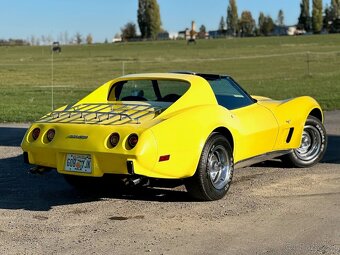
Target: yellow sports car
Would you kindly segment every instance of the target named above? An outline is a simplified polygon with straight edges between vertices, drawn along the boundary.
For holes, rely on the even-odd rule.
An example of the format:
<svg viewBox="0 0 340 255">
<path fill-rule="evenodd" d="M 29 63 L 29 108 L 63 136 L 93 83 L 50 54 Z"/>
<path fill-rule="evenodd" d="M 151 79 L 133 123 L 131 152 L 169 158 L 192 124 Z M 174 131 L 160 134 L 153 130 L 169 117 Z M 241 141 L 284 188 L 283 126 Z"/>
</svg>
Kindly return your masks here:
<svg viewBox="0 0 340 255">
<path fill-rule="evenodd" d="M 234 168 L 244 167 L 265 160 L 278 157 L 291 166 L 300 167 L 309 167 L 320 161 L 326 151 L 327 137 L 323 122 L 323 114 L 319 105 L 313 98 L 306 96 L 280 101 L 258 96 L 251 96 L 238 85 L 230 76 L 187 72 L 167 73 L 136 74 L 123 76 L 106 83 L 75 104 L 62 107 L 46 115 L 31 125 L 22 142 L 25 162 L 36 165 L 36 170 L 55 169 L 70 183 L 76 186 L 88 177 L 102 177 L 108 175 L 127 179 L 134 183 L 139 183 L 143 180 L 168 179 L 178 179 L 183 181 L 189 193 L 195 198 L 201 200 L 215 200 L 223 198 L 227 192 L 232 179 Z"/>
</svg>

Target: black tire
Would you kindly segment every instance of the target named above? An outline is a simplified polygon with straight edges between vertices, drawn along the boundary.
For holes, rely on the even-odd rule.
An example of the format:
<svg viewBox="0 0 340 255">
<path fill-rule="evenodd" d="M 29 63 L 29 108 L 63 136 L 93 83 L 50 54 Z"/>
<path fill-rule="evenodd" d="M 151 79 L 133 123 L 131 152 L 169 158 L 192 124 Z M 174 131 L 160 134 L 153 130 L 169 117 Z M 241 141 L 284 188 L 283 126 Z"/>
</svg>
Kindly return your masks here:
<svg viewBox="0 0 340 255">
<path fill-rule="evenodd" d="M 211 201 L 220 199 L 224 197 L 229 189 L 233 174 L 234 166 L 231 146 L 226 138 L 222 135 L 214 132 L 208 139 L 203 149 L 196 172 L 193 176 L 184 180 L 185 185 L 188 192 L 193 198 L 204 201 Z"/>
<path fill-rule="evenodd" d="M 282 161 L 288 166 L 293 167 L 297 167 L 301 168 L 310 167 L 318 163 L 323 157 L 325 153 L 327 146 L 327 137 L 325 128 L 321 121 L 313 116 L 309 116 L 305 124 L 301 140 L 301 144 L 299 148 L 293 150 L 288 154 L 282 157 Z"/>
</svg>

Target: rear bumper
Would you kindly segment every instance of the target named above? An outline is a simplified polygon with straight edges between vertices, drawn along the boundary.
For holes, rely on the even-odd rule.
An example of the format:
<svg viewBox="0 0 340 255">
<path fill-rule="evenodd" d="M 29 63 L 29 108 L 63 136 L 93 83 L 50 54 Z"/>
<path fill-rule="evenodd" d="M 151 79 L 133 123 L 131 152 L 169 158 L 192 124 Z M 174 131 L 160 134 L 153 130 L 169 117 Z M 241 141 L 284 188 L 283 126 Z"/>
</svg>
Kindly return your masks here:
<svg viewBox="0 0 340 255">
<path fill-rule="evenodd" d="M 163 131 L 154 133 L 152 129 L 147 129 L 134 126 L 111 126 L 62 124 L 58 125 L 44 124 L 33 124 L 26 134 L 22 142 L 21 146 L 25 154 L 26 162 L 46 168 L 55 168 L 59 173 L 64 174 L 85 176 L 100 177 L 106 174 L 129 175 L 134 174 L 148 177 L 170 179 L 180 179 L 192 176 L 197 166 L 196 161 L 187 155 L 192 153 L 191 152 L 187 142 L 178 143 L 172 136 L 164 135 Z M 85 172 L 66 171 L 67 154 L 90 155 L 91 161 L 91 172 Z M 121 138 L 116 146 L 112 147 L 109 143 L 109 137 L 114 132 L 118 132 Z M 128 136 L 133 133 L 138 135 L 138 144 L 132 148 L 128 145 L 127 140 Z M 48 130 L 53 128 L 55 131 L 55 138 L 51 141 L 47 141 L 47 134 Z M 32 134 L 32 130 L 37 127 L 41 129 L 38 139 L 34 140 Z M 179 142 L 183 137 L 179 137 Z M 166 160 L 161 159 L 166 156 Z M 160 147 L 159 144 L 165 144 Z"/>
<path fill-rule="evenodd" d="M 91 173 L 87 173 L 70 171 L 65 170 L 66 161 L 66 157 L 68 153 L 75 153 L 73 152 L 55 152 L 51 150 L 45 150 L 38 152 L 31 152 L 33 151 L 23 153 L 24 162 L 27 163 L 41 166 L 51 168 L 55 168 L 59 174 L 67 174 L 87 176 L 100 177 L 106 174 L 115 174 L 130 175 L 135 174 L 136 164 L 136 159 L 129 157 L 126 155 L 120 155 L 108 153 L 92 153 L 82 152 L 78 154 L 86 154 L 91 155 Z M 138 168 L 139 172 L 143 172 L 140 166 Z"/>
</svg>

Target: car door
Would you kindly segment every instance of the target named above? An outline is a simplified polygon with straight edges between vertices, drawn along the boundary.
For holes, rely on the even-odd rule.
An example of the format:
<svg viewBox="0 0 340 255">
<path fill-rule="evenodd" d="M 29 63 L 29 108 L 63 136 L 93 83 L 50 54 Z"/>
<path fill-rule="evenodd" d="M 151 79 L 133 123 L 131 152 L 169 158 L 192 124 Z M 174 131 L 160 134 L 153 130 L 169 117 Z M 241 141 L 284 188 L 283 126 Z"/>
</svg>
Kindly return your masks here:
<svg viewBox="0 0 340 255">
<path fill-rule="evenodd" d="M 251 104 L 251 105 L 232 110 L 233 117 L 238 123 L 238 128 L 239 136 L 237 148 L 237 154 L 239 154 L 234 156 L 237 157 L 238 161 L 246 159 L 269 152 L 273 150 L 277 138 L 278 132 L 278 124 L 276 119 L 271 111 L 263 106 L 256 103 Z"/>
<path fill-rule="evenodd" d="M 218 76 L 205 76 L 214 91 L 217 100 L 220 105 L 231 111 L 232 115 L 237 131 L 237 144 L 235 144 L 234 160 L 236 162 L 269 152 L 273 150 L 277 137 L 279 128 L 278 123 L 272 112 L 265 107 L 260 105 L 235 82 L 231 77 L 225 76 Z"/>
</svg>

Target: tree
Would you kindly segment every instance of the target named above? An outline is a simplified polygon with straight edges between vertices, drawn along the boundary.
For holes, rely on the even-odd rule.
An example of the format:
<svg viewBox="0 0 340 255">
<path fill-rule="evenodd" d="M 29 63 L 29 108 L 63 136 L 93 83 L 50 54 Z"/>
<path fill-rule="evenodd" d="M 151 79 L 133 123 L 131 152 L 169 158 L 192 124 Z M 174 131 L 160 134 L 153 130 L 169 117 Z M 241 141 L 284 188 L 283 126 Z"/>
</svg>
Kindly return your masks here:
<svg viewBox="0 0 340 255">
<path fill-rule="evenodd" d="M 334 20 L 337 18 L 340 18 L 340 0 L 331 0 L 330 13 L 331 19 Z"/>
<path fill-rule="evenodd" d="M 229 5 L 227 11 L 227 29 L 231 31 L 233 36 L 236 36 L 238 31 L 238 14 L 236 2 L 235 0 L 229 0 Z"/>
<path fill-rule="evenodd" d="M 242 38 L 244 36 L 250 36 L 254 35 L 254 31 L 256 26 L 255 22 L 250 11 L 243 11 L 239 22 L 239 27 Z"/>
<path fill-rule="evenodd" d="M 274 28 L 274 22 L 272 18 L 269 15 L 267 16 L 264 15 L 262 11 L 259 16 L 258 25 L 259 34 L 262 35 L 268 36 L 269 35 L 273 32 Z"/>
<path fill-rule="evenodd" d="M 201 25 L 199 29 L 198 36 L 198 38 L 203 39 L 205 39 L 206 35 L 206 27 L 203 25 Z"/>
<path fill-rule="evenodd" d="M 258 34 L 260 35 L 264 35 L 263 29 L 265 21 L 265 16 L 263 12 L 260 12 L 258 20 Z"/>
<path fill-rule="evenodd" d="M 43 35 L 41 35 L 41 41 L 43 45 L 46 45 L 46 37 Z"/>
<path fill-rule="evenodd" d="M 142 38 L 150 38 L 155 39 L 160 31 L 161 31 L 161 22 L 159 6 L 157 2 L 157 0 L 139 0 L 138 3 L 138 8 L 137 15 L 138 23 L 140 30 Z"/>
<path fill-rule="evenodd" d="M 161 22 L 159 4 L 158 6 L 157 0 L 150 0 L 150 8 L 148 9 L 150 20 L 150 37 L 154 39 L 156 39 L 158 34 L 161 30 Z"/>
<path fill-rule="evenodd" d="M 138 3 L 137 17 L 138 23 L 142 38 L 146 38 L 147 34 L 147 25 L 148 23 L 146 15 L 147 3 L 147 1 L 145 0 L 139 0 Z"/>
<path fill-rule="evenodd" d="M 58 37 L 57 41 L 61 44 L 65 44 L 63 40 L 63 34 L 61 31 L 58 36 Z"/>
<path fill-rule="evenodd" d="M 298 21 L 298 27 L 299 29 L 303 29 L 308 32 L 311 30 L 311 21 L 309 4 L 309 0 L 302 0 L 300 4 L 300 15 Z"/>
<path fill-rule="evenodd" d="M 47 45 L 51 45 L 53 41 L 54 41 L 52 36 L 50 35 L 49 34 L 46 38 L 46 41 Z"/>
<path fill-rule="evenodd" d="M 312 24 L 313 32 L 317 34 L 321 32 L 323 25 L 323 21 L 322 4 L 322 0 L 313 0 L 312 20 Z"/>
<path fill-rule="evenodd" d="M 221 17 L 219 25 L 218 30 L 219 31 L 221 35 L 225 33 L 225 23 L 224 18 L 222 15 Z"/>
<path fill-rule="evenodd" d="M 135 38 L 137 37 L 136 32 L 136 25 L 132 22 L 128 22 L 122 29 L 121 27 L 121 32 L 122 36 L 121 34 L 123 40 L 129 40 L 133 38 Z"/>
<path fill-rule="evenodd" d="M 69 36 L 67 31 L 65 31 L 64 34 L 63 38 L 64 36 L 64 44 L 69 44 L 70 43 L 69 40 Z"/>
<path fill-rule="evenodd" d="M 36 46 L 36 37 L 33 35 L 32 34 L 29 40 L 30 41 L 30 45 L 34 46 L 35 44 Z"/>
<path fill-rule="evenodd" d="M 270 35 L 273 32 L 274 28 L 274 23 L 273 19 L 269 16 L 266 16 L 264 21 L 263 28 L 263 34 L 266 36 Z"/>
<path fill-rule="evenodd" d="M 87 45 L 88 44 L 92 44 L 93 42 L 93 38 L 91 34 L 88 34 L 86 38 Z"/>
<path fill-rule="evenodd" d="M 282 9 L 280 9 L 278 13 L 277 21 L 276 22 L 278 26 L 283 27 L 284 25 L 284 13 Z"/>
<path fill-rule="evenodd" d="M 81 44 L 83 39 L 82 40 L 82 35 L 81 34 L 77 32 L 75 36 L 75 40 L 77 44 Z"/>
<path fill-rule="evenodd" d="M 323 28 L 327 30 L 329 33 L 331 26 L 331 25 L 333 22 L 332 13 L 331 15 L 332 10 L 331 12 L 331 7 L 326 4 L 324 12 L 323 24 Z"/>
</svg>

